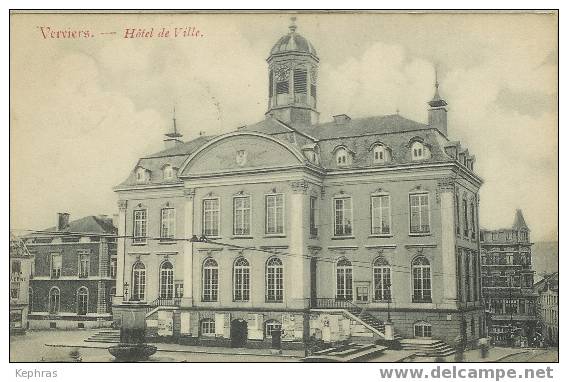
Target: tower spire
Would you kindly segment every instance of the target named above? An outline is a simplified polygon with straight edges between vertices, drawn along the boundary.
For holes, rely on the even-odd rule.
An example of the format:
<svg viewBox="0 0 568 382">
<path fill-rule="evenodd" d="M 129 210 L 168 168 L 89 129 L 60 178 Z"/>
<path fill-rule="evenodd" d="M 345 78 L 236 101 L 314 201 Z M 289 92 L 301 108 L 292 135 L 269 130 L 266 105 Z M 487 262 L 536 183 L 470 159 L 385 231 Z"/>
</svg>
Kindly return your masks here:
<svg viewBox="0 0 568 382">
<path fill-rule="evenodd" d="M 431 107 L 440 107 L 447 106 L 447 105 L 446 101 L 442 99 L 439 93 L 439 89 L 438 70 L 438 66 L 436 63 L 435 68 L 435 93 L 431 101 L 428 102 Z"/>
<path fill-rule="evenodd" d="M 432 127 L 437 128 L 442 134 L 447 135 L 448 134 L 447 125 L 447 109 L 446 111 L 447 102 L 440 96 L 439 91 L 438 66 L 436 63 L 435 68 L 435 92 L 433 98 L 427 103 L 430 107 L 428 111 L 428 124 Z"/>
<path fill-rule="evenodd" d="M 183 143 L 184 142 L 180 139 L 184 136 L 182 134 L 178 132 L 177 127 L 175 111 L 175 106 L 174 104 L 173 111 L 172 122 L 173 122 L 172 126 L 171 131 L 165 134 L 164 142 L 167 149 L 175 146 L 175 145 Z"/>
<path fill-rule="evenodd" d="M 174 104 L 173 111 L 173 116 L 172 121 L 173 119 L 172 131 L 166 134 L 165 135 L 170 138 L 180 138 L 184 135 L 180 134 L 177 130 L 176 115 L 175 105 Z"/>
</svg>

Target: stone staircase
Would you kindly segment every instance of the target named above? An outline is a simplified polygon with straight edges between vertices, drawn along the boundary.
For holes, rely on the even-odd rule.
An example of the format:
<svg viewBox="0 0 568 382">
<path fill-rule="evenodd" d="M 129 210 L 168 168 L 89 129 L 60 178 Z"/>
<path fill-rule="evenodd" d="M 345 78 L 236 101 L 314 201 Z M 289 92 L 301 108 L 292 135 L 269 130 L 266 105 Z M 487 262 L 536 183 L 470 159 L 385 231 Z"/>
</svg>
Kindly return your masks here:
<svg viewBox="0 0 568 382">
<path fill-rule="evenodd" d="M 404 339 L 400 340 L 400 345 L 403 350 L 410 350 L 415 351 L 415 355 L 419 357 L 446 357 L 452 355 L 456 353 L 455 349 L 444 342 L 440 340 L 432 339 L 416 339 Z"/>
<path fill-rule="evenodd" d="M 359 362 L 377 357 L 379 355 L 387 349 L 387 347 L 373 344 L 361 344 L 349 343 L 345 345 L 333 347 L 318 351 L 307 357 L 302 359 L 303 362 Z"/>
<path fill-rule="evenodd" d="M 367 326 L 372 328 L 381 334 L 385 334 L 385 327 L 384 322 L 367 312 L 366 309 L 348 300 L 339 300 L 331 298 L 318 298 L 316 299 L 312 299 L 310 304 L 311 308 L 320 309 L 325 309 L 342 310 L 346 311 Z M 398 341 L 403 340 L 401 336 L 395 332 L 394 340 Z"/>
<path fill-rule="evenodd" d="M 120 343 L 120 330 L 110 329 L 105 329 L 99 331 L 92 335 L 88 338 L 83 341 L 87 342 L 108 343 Z"/>
</svg>

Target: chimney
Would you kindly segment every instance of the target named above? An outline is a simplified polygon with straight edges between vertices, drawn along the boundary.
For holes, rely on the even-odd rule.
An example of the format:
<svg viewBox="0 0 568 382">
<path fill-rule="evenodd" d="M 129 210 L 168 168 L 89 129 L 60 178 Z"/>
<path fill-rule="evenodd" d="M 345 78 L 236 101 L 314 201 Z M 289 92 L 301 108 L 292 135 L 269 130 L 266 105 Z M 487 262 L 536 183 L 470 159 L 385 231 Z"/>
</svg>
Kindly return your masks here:
<svg viewBox="0 0 568 382">
<path fill-rule="evenodd" d="M 58 213 L 57 216 L 57 223 L 56 227 L 57 231 L 62 231 L 66 230 L 69 226 L 69 220 L 70 214 L 68 213 Z"/>
<path fill-rule="evenodd" d="M 347 115 L 345 114 L 341 114 L 333 116 L 334 122 L 339 125 L 347 123 L 352 119 Z"/>
</svg>

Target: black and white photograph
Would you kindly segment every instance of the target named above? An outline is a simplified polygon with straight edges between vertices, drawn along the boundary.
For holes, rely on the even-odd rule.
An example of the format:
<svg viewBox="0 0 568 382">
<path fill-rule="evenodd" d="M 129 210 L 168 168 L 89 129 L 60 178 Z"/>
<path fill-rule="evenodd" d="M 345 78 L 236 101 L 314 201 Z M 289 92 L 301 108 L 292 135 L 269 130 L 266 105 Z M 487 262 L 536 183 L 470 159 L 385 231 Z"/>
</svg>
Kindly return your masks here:
<svg viewBox="0 0 568 382">
<path fill-rule="evenodd" d="M 519 363 L 559 363 L 559 10 L 468 10 L 328 11 L 286 10 L 149 11 L 13 10 L 9 11 L 9 363 L 44 363 L 400 363 L 410 364 Z M 536 368 L 518 377 L 533 380 Z"/>
</svg>

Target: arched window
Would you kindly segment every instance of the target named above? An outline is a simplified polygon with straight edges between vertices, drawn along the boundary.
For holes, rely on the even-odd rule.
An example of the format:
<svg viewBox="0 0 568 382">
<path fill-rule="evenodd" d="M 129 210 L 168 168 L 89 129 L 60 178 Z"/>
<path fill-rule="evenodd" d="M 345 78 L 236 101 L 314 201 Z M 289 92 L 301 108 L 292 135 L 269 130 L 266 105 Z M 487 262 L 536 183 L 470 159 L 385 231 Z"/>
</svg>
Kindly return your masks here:
<svg viewBox="0 0 568 382">
<path fill-rule="evenodd" d="M 391 301 L 391 268 L 385 258 L 379 257 L 374 261 L 373 266 L 374 292 L 374 299 L 378 301 Z"/>
<path fill-rule="evenodd" d="M 174 177 L 174 168 L 170 165 L 168 164 L 163 167 L 163 176 L 165 180 L 172 180 Z"/>
<path fill-rule="evenodd" d="M 135 301 L 141 301 L 145 300 L 146 276 L 146 270 L 144 264 L 139 261 L 134 264 L 133 268 L 132 277 L 132 286 L 131 299 Z"/>
<path fill-rule="evenodd" d="M 432 337 L 432 325 L 424 321 L 419 321 L 414 324 L 414 335 L 415 337 L 424 338 L 428 338 Z"/>
<path fill-rule="evenodd" d="M 218 265 L 216 261 L 212 258 L 208 258 L 203 264 L 203 287 L 202 293 L 203 297 L 203 301 L 217 301 L 218 297 Z"/>
<path fill-rule="evenodd" d="M 236 260 L 234 264 L 233 275 L 233 297 L 234 301 L 249 301 L 250 295 L 250 266 L 248 261 L 244 258 L 241 257 Z"/>
<path fill-rule="evenodd" d="M 138 167 L 136 171 L 136 181 L 140 183 L 146 182 L 148 180 L 147 177 L 147 170 L 142 167 Z"/>
<path fill-rule="evenodd" d="M 266 265 L 266 302 L 283 302 L 283 293 L 284 289 L 283 280 L 283 266 L 282 261 L 278 258 L 274 257 L 269 259 Z"/>
<path fill-rule="evenodd" d="M 213 319 L 207 318 L 202 320 L 200 325 L 201 335 L 204 336 L 215 336 L 215 322 Z"/>
<path fill-rule="evenodd" d="M 60 305 L 60 292 L 59 288 L 55 287 L 52 287 L 49 292 L 49 314 L 57 314 L 59 313 Z"/>
<path fill-rule="evenodd" d="M 28 289 L 28 309 L 30 313 L 33 312 L 33 290 L 30 286 Z"/>
<path fill-rule="evenodd" d="M 80 287 L 77 292 L 77 314 L 80 315 L 86 315 L 88 312 L 88 289 L 85 287 Z"/>
<path fill-rule="evenodd" d="M 281 324 L 279 321 L 273 320 L 269 320 L 265 322 L 265 337 L 268 338 L 272 338 L 272 333 L 275 331 L 281 331 Z"/>
<path fill-rule="evenodd" d="M 347 150 L 345 148 L 341 147 L 341 148 L 336 149 L 335 156 L 336 160 L 336 164 L 341 167 L 341 166 L 345 166 L 349 164 L 349 154 Z"/>
<path fill-rule="evenodd" d="M 429 261 L 424 257 L 416 257 L 412 263 L 413 287 L 413 302 L 431 302 L 431 273 Z"/>
<path fill-rule="evenodd" d="M 170 261 L 165 261 L 161 264 L 160 271 L 160 298 L 167 299 L 173 299 L 174 283 L 174 271 L 173 266 Z"/>
<path fill-rule="evenodd" d="M 410 146 L 411 150 L 411 154 L 412 160 L 418 160 L 427 159 L 431 156 L 429 154 L 429 150 L 422 142 L 418 141 L 415 141 Z"/>
<path fill-rule="evenodd" d="M 382 164 L 386 163 L 390 161 L 390 152 L 388 148 L 382 144 L 375 144 L 372 148 L 372 152 L 373 152 L 372 156 L 374 165 L 375 164 Z"/>
<path fill-rule="evenodd" d="M 336 267 L 336 300 L 343 300 L 352 301 L 353 297 L 352 272 L 352 266 L 351 262 L 344 258 L 342 258 L 337 262 Z"/>
</svg>

